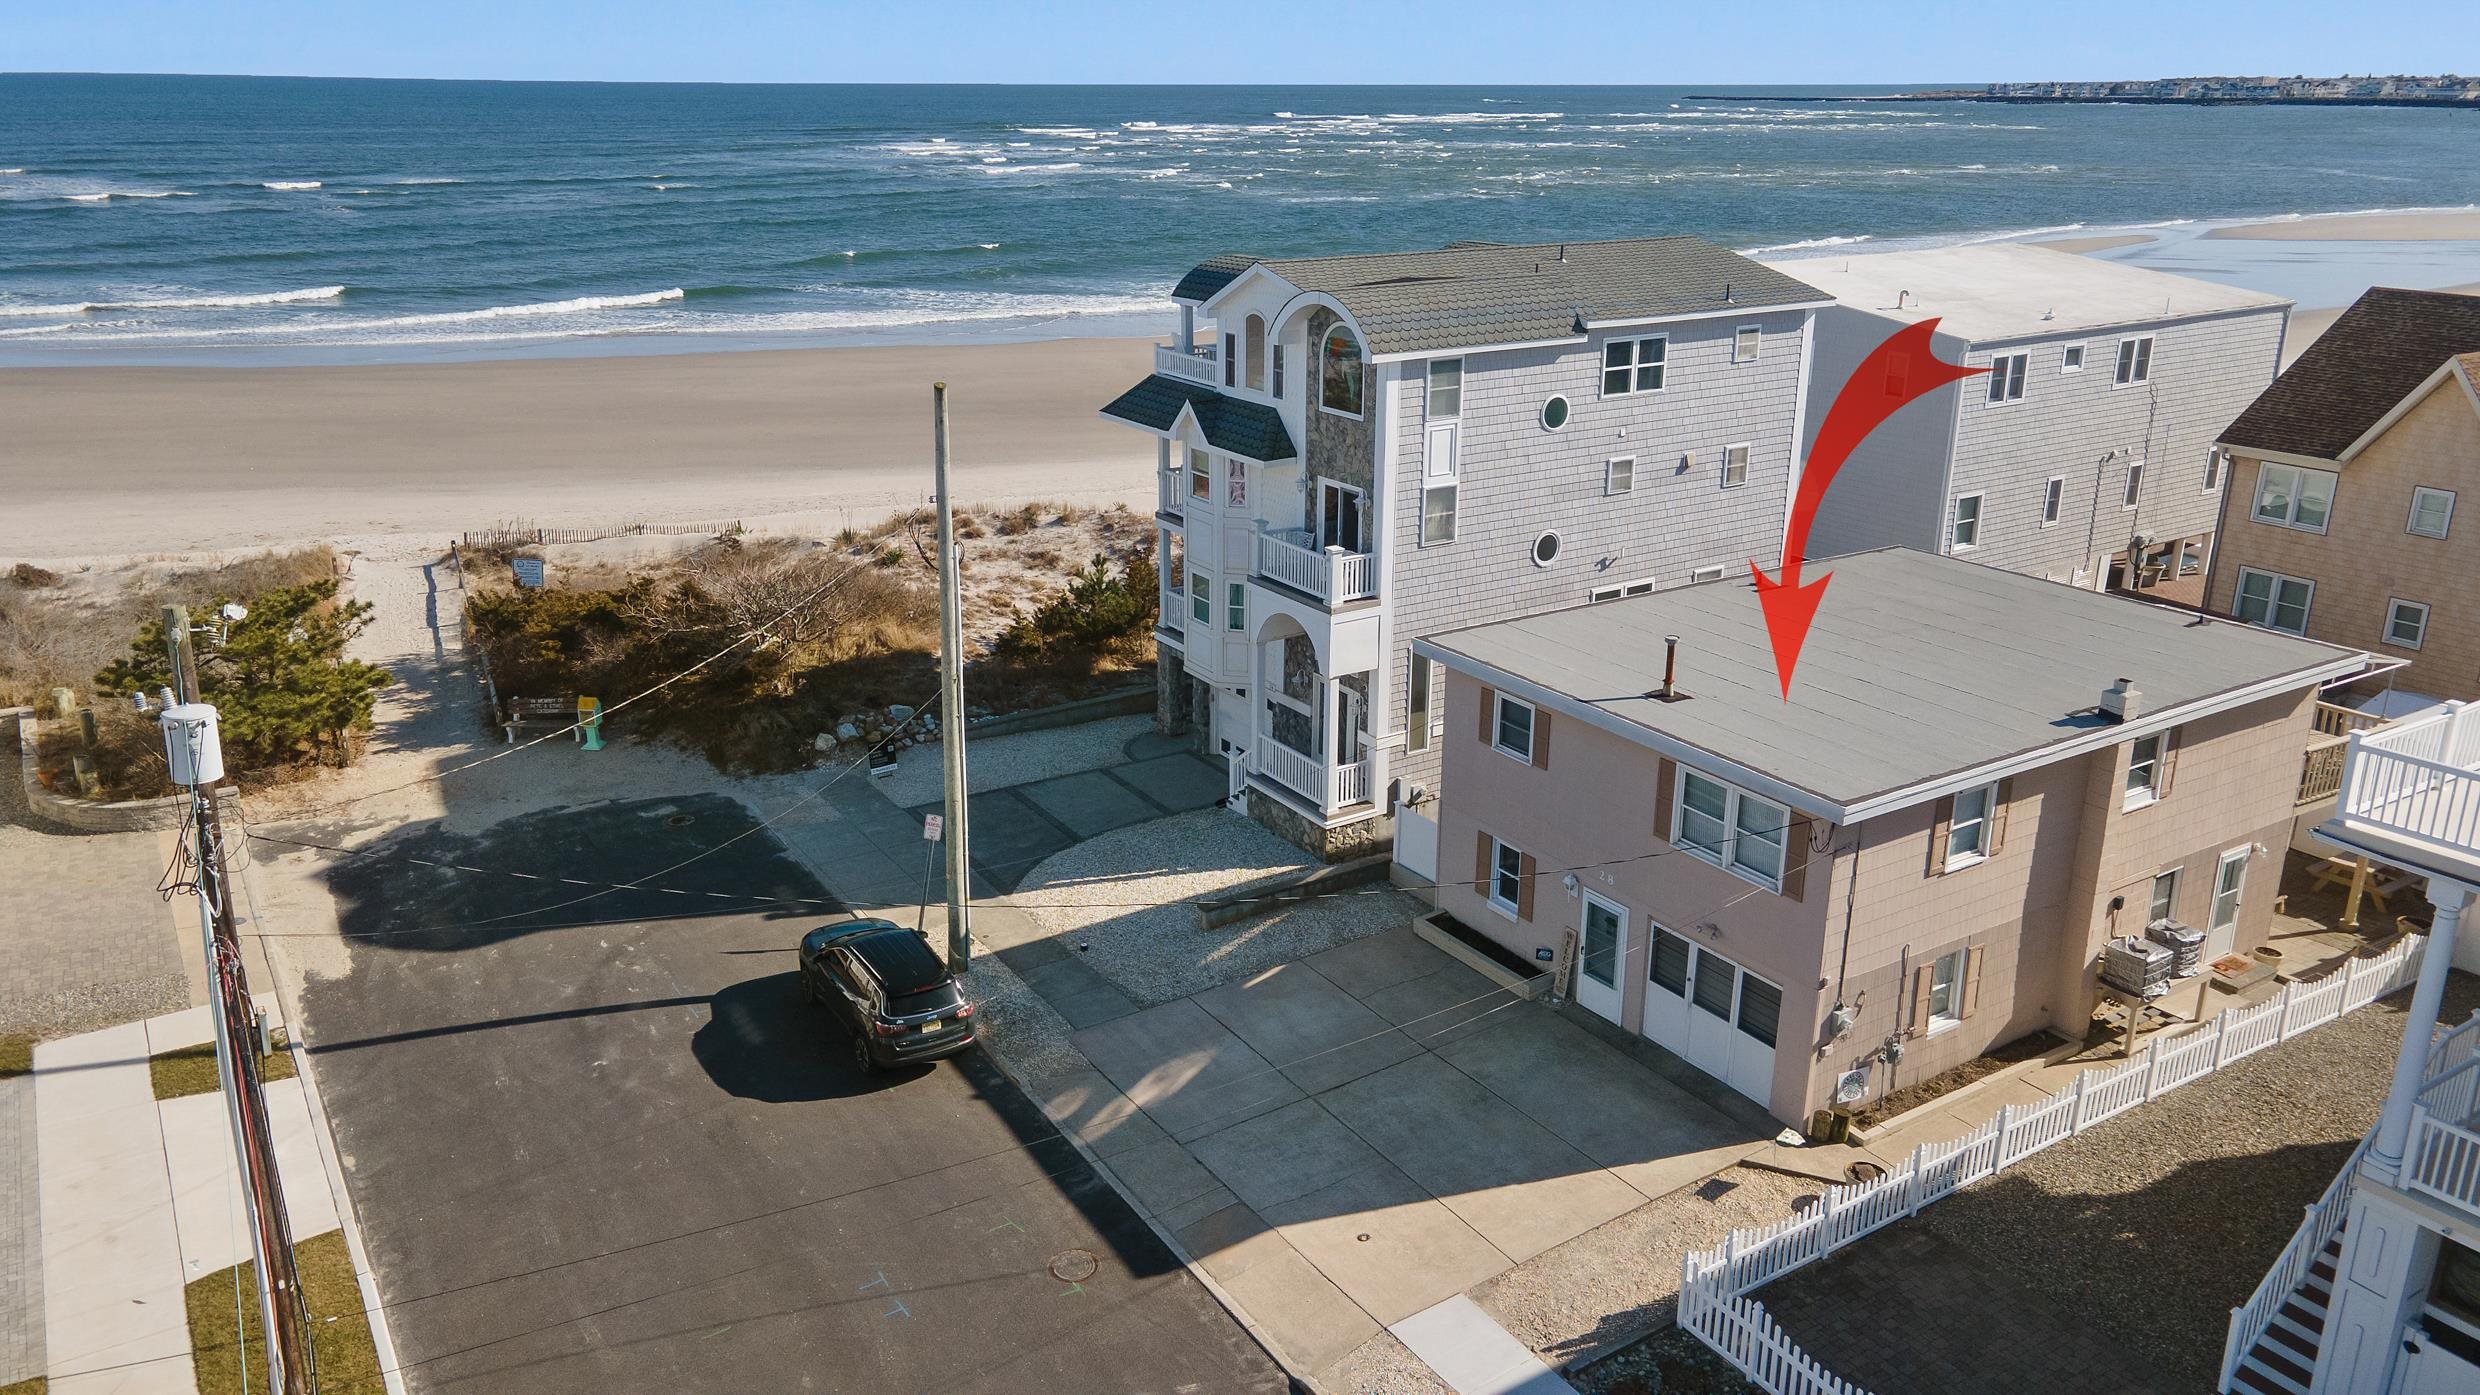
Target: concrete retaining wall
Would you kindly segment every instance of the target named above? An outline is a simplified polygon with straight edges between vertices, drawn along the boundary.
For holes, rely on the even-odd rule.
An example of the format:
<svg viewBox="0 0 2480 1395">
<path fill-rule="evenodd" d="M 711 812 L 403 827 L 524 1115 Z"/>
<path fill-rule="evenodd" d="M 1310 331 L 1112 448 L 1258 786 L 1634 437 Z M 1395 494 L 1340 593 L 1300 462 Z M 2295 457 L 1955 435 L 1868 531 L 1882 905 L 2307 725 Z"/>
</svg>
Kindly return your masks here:
<svg viewBox="0 0 2480 1395">
<path fill-rule="evenodd" d="M 0 723 L 13 730 L 26 809 L 34 819 L 88 832 L 118 832 L 178 827 L 191 799 L 185 794 L 154 799 L 111 802 L 61 795 L 44 787 L 40 779 L 39 746 L 42 725 L 30 707 L 0 708 Z M 217 792 L 227 798 L 237 797 L 238 790 L 227 784 Z"/>
</svg>

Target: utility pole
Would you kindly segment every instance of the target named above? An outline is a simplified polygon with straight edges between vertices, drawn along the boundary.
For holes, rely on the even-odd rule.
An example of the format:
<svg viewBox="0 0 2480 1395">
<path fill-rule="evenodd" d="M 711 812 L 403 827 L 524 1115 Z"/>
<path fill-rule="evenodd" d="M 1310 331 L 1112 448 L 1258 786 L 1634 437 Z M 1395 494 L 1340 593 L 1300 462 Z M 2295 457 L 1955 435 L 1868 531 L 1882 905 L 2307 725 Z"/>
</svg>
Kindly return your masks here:
<svg viewBox="0 0 2480 1395">
<path fill-rule="evenodd" d="M 256 1024 L 243 973 L 233 907 L 236 890 L 223 857 L 217 782 L 221 777 L 220 749 L 210 759 L 205 748 L 216 742 L 209 725 L 195 715 L 186 722 L 166 721 L 167 740 L 188 742 L 198 893 L 220 1088 L 224 1097 L 256 1265 L 269 1392 L 310 1395 L 316 1376 L 307 1343 L 306 1320 L 255 1044 Z M 201 708 L 194 639 L 186 607 L 166 606 L 161 616 L 178 704 L 194 714 Z"/>
<path fill-rule="evenodd" d="M 970 876 L 965 719 L 962 668 L 962 601 L 949 470 L 949 434 L 946 383 L 933 383 L 934 427 L 934 460 L 941 604 L 940 699 L 944 793 L 949 970 L 960 974 L 969 967 L 971 955 L 969 892 Z"/>
</svg>

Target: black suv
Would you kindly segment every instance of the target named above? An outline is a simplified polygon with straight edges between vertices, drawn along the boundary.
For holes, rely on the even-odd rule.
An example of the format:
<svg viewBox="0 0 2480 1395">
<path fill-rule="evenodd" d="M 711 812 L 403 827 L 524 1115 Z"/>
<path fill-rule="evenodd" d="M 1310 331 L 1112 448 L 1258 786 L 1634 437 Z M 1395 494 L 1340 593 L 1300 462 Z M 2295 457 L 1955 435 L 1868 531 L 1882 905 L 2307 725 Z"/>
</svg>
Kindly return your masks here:
<svg viewBox="0 0 2480 1395">
<path fill-rule="evenodd" d="M 825 1004 L 852 1031 L 854 1063 L 865 1069 L 882 1069 L 909 1062 L 933 1060 L 959 1051 L 973 1044 L 973 1005 L 965 999 L 944 961 L 920 933 L 883 920 L 867 919 L 816 928 L 801 939 L 798 954 L 802 990 L 813 1001 Z"/>
</svg>

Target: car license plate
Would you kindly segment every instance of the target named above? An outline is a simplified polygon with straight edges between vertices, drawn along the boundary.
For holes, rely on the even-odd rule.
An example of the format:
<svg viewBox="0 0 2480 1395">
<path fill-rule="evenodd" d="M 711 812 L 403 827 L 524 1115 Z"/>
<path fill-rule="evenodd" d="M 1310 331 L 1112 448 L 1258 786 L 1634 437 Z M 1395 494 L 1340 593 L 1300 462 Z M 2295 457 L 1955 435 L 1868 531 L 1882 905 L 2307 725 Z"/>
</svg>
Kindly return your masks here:
<svg viewBox="0 0 2480 1395">
<path fill-rule="evenodd" d="M 920 1032 L 926 1034 L 938 1031 L 944 1023 L 940 1020 L 934 1019 L 920 1025 Z"/>
</svg>

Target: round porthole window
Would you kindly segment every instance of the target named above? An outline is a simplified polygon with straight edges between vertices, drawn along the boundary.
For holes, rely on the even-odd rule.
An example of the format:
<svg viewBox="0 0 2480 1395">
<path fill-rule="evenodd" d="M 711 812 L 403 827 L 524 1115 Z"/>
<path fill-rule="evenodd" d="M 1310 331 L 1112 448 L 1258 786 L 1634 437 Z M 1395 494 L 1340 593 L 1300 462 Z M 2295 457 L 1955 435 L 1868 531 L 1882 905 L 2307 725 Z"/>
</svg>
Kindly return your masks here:
<svg viewBox="0 0 2480 1395">
<path fill-rule="evenodd" d="M 1554 395 L 1543 404 L 1540 415 L 1541 422 L 1545 429 L 1556 431 L 1566 425 L 1570 414 L 1569 402 L 1564 396 Z"/>
<path fill-rule="evenodd" d="M 1536 566 L 1547 567 L 1554 561 L 1560 551 L 1561 543 L 1560 535 L 1553 530 L 1539 535 L 1532 546 L 1532 560 Z"/>
</svg>

